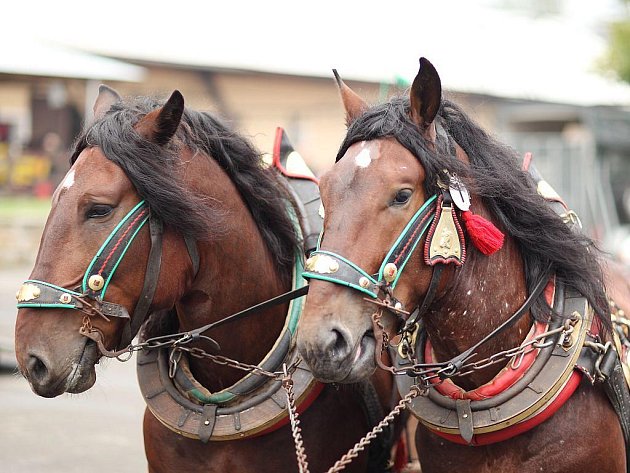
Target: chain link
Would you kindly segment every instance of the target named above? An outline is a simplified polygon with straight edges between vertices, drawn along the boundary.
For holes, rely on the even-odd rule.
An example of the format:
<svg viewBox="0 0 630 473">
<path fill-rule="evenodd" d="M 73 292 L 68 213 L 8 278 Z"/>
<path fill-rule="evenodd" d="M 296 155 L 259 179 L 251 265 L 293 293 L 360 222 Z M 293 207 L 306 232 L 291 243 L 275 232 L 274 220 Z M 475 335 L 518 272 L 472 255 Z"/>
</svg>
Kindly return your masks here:
<svg viewBox="0 0 630 473">
<path fill-rule="evenodd" d="M 406 396 L 401 399 L 391 412 L 358 442 L 329 469 L 326 473 L 335 473 L 341 471 L 357 457 L 361 451 L 363 451 L 388 425 L 392 423 L 395 419 L 410 403 L 414 398 L 420 395 L 424 395 L 427 391 L 419 386 L 414 385 Z"/>
<path fill-rule="evenodd" d="M 295 402 L 293 390 L 293 380 L 291 379 L 291 375 L 288 371 L 285 363 L 283 366 L 284 375 L 282 379 L 282 385 L 286 392 L 287 404 L 287 409 L 289 416 L 295 447 L 295 451 L 299 470 L 300 473 L 309 473 L 309 470 L 307 456 L 303 442 L 301 432 L 300 422 Z"/>
<path fill-rule="evenodd" d="M 545 340 L 553 335 L 562 334 L 558 343 L 562 344 L 568 340 L 580 318 L 578 313 L 565 320 L 562 326 L 539 334 L 519 346 L 498 352 L 480 360 L 465 362 L 477 354 L 473 352 L 458 369 L 452 362 L 429 364 L 417 364 L 411 367 L 399 369 L 391 367 L 388 370 L 397 375 L 406 374 L 420 379 L 422 385 L 438 377 L 441 381 L 454 376 L 466 376 L 498 363 L 511 360 L 516 369 L 526 354 L 541 349 L 554 343 L 554 340 Z M 389 344 L 389 338 L 383 329 L 381 340 L 381 350 Z"/>
</svg>

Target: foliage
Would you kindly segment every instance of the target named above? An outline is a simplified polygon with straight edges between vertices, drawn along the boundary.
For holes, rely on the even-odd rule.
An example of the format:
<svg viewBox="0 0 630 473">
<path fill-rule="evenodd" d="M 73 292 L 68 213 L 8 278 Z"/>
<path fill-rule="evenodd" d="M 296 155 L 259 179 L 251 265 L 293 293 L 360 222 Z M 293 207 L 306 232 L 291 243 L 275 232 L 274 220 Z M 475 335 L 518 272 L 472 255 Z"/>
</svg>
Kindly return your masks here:
<svg viewBox="0 0 630 473">
<path fill-rule="evenodd" d="M 620 21 L 616 21 L 610 25 L 610 36 L 608 52 L 603 66 L 610 71 L 614 72 L 620 79 L 630 83 L 630 19 Z"/>
</svg>

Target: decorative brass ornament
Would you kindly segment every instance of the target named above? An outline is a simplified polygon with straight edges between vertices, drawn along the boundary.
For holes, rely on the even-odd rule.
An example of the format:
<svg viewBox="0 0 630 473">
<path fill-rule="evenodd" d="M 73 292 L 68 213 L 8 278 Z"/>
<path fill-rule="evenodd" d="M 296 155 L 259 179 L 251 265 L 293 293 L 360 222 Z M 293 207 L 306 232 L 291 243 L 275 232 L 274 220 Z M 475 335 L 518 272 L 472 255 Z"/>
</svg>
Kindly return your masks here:
<svg viewBox="0 0 630 473">
<path fill-rule="evenodd" d="M 31 300 L 37 299 L 41 294 L 41 289 L 37 286 L 32 284 L 26 283 L 21 286 L 20 290 L 16 293 L 16 298 L 18 302 L 27 302 Z"/>
<path fill-rule="evenodd" d="M 309 271 L 324 274 L 334 273 L 338 271 L 339 267 L 339 263 L 333 258 L 327 255 L 317 254 L 307 259 L 305 266 L 305 270 Z"/>
<path fill-rule="evenodd" d="M 59 301 L 64 304 L 68 304 L 72 301 L 72 297 L 71 295 L 67 293 L 63 293 L 59 298 Z"/>
<path fill-rule="evenodd" d="M 443 206 L 429 248 L 429 260 L 437 257 L 441 257 L 445 259 L 454 258 L 461 261 L 462 251 L 461 246 L 456 225 L 454 220 L 451 206 Z"/>
<path fill-rule="evenodd" d="M 363 288 L 367 288 L 369 286 L 370 282 L 368 278 L 364 276 L 362 276 L 359 280 L 359 286 Z"/>
<path fill-rule="evenodd" d="M 90 276 L 88 283 L 89 288 L 95 291 L 98 291 L 102 289 L 104 284 L 104 279 L 101 275 L 97 274 Z"/>
<path fill-rule="evenodd" d="M 386 264 L 383 270 L 383 276 L 385 280 L 389 283 L 393 282 L 395 279 L 397 275 L 398 271 L 398 269 L 395 264 L 390 262 Z"/>
</svg>

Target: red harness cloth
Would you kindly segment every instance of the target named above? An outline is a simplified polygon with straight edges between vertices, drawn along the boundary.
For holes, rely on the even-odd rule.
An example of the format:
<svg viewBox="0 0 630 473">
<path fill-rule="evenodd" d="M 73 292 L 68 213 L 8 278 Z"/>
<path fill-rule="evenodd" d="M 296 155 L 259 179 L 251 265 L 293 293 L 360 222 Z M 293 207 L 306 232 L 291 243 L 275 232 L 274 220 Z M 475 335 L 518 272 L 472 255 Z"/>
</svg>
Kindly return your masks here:
<svg viewBox="0 0 630 473">
<path fill-rule="evenodd" d="M 526 373 L 537 357 L 539 350 L 535 349 L 524 355 L 516 367 L 511 362 L 499 372 L 490 382 L 470 391 L 466 391 L 449 379 L 442 382 L 438 379 L 431 379 L 435 389 L 443 395 L 459 400 L 466 399 L 473 401 L 487 399 L 499 394 L 513 385 Z M 559 391 L 553 400 L 541 411 L 529 419 L 493 432 L 474 435 L 470 445 L 479 446 L 491 444 L 512 438 L 533 428 L 551 417 L 566 401 L 573 393 L 581 381 L 582 373 L 575 369 L 566 384 Z M 524 342 L 525 343 L 541 333 L 547 330 L 548 324 L 540 322 L 535 322 Z M 452 442 L 464 445 L 469 445 L 460 435 L 441 432 L 431 429 L 436 434 Z M 553 301 L 555 289 L 555 280 L 551 279 L 545 289 L 545 296 L 550 306 Z M 427 363 L 433 363 L 435 357 L 429 339 L 425 346 L 425 359 Z"/>
</svg>

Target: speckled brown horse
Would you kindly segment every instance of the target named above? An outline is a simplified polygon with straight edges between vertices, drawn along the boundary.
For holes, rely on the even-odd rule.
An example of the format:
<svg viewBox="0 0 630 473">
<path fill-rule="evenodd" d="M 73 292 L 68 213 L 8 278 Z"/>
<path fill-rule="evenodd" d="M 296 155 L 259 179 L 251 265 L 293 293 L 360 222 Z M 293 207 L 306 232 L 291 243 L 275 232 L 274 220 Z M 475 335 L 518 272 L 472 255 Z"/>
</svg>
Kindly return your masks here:
<svg viewBox="0 0 630 473">
<path fill-rule="evenodd" d="M 466 351 L 513 315 L 551 267 L 557 281 L 585 296 L 603 321 L 609 314 L 597 253 L 589 239 L 571 231 L 537 192 L 531 177 L 520 169 L 520 159 L 511 149 L 498 143 L 478 127 L 453 102 L 442 99 L 439 75 L 425 58 L 407 97 L 394 98 L 385 104 L 369 106 L 338 79 L 347 119 L 348 131 L 333 168 L 321 178 L 320 188 L 326 216 L 319 254 L 306 265 L 312 279 L 298 337 L 299 350 L 317 378 L 330 382 L 353 382 L 374 372 L 375 339 L 371 316 L 377 310 L 373 303 L 376 292 L 396 280 L 393 296 L 409 312 L 422 305 L 428 292 L 435 291 L 422 311 L 422 320 L 436 360 L 450 360 Z M 473 447 L 450 442 L 421 425 L 415 436 L 423 473 L 450 472 L 626 472 L 626 455 L 620 421 L 600 386 L 593 386 L 584 378 L 573 395 L 552 417 L 526 432 L 498 443 Z M 444 184 L 455 175 L 471 190 L 473 212 L 491 222 L 506 235 L 502 249 L 486 257 L 471 242 L 469 227 L 453 225 L 451 234 L 443 233 L 438 245 L 447 248 L 460 236 L 468 251 L 464 265 L 446 264 L 439 282 L 430 291 L 433 270 L 424 251 L 426 234 L 400 273 L 385 274 L 388 252 L 413 216 L 436 195 L 443 195 Z M 522 343 L 535 319 L 544 320 L 550 316 L 544 297 L 539 297 L 522 318 L 477 349 L 479 360 Z M 465 390 L 472 390 L 492 380 L 509 362 L 505 358 L 502 362 L 454 379 Z M 399 320 L 387 311 L 382 318 L 391 340 L 400 326 Z M 628 283 L 611 285 L 620 304 L 628 299 Z M 471 417 L 462 409 L 462 419 Z"/>
<path fill-rule="evenodd" d="M 102 279 L 83 281 L 88 263 L 119 222 L 135 210 L 133 221 L 147 217 L 147 211 L 163 225 L 162 259 L 154 297 L 148 310 L 167 319 L 153 321 L 183 332 L 219 319 L 284 292 L 290 289 L 293 262 L 300 242 L 287 211 L 288 194 L 274 172 L 261 166 L 260 155 L 249 143 L 208 114 L 185 109 L 182 95 L 175 91 L 165 104 L 149 99 L 122 100 L 113 90 L 102 87 L 94 108 L 95 119 L 77 140 L 69 173 L 56 191 L 30 281 L 41 281 L 25 285 L 18 299 L 25 305 L 19 310 L 16 327 L 16 352 L 20 369 L 37 395 L 49 397 L 86 391 L 94 384 L 100 354 L 94 341 L 79 334 L 86 315 L 66 307 L 29 307 L 46 283 L 64 304 L 95 304 L 81 293 L 102 287 Z M 145 446 L 150 472 L 296 471 L 293 439 L 288 425 L 267 434 L 244 439 L 204 443 L 179 435 L 163 425 L 148 409 L 144 421 Z M 356 391 L 327 386 L 300 419 L 312 468 L 319 472 L 329 466 L 361 437 L 368 427 Z M 253 365 L 259 362 L 272 347 L 285 322 L 287 303 L 217 329 L 210 335 L 220 343 L 221 354 Z M 141 225 L 110 281 L 104 299 L 114 311 L 133 314 L 143 288 L 151 244 L 151 229 Z M 190 370 L 199 383 L 214 393 L 242 378 L 243 372 L 191 357 Z M 92 333 L 100 333 L 107 349 L 124 346 L 135 333 L 125 333 L 126 318 L 109 317 L 110 322 L 92 312 L 88 320 Z M 197 274 L 185 239 L 193 240 L 200 260 Z M 366 471 L 366 454 L 352 464 L 351 471 Z M 197 346 L 211 351 L 213 345 L 196 341 Z M 142 199 L 146 207 L 137 207 Z"/>
</svg>

